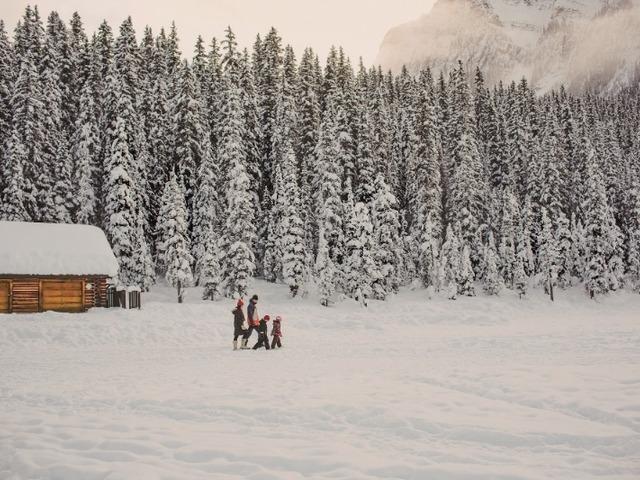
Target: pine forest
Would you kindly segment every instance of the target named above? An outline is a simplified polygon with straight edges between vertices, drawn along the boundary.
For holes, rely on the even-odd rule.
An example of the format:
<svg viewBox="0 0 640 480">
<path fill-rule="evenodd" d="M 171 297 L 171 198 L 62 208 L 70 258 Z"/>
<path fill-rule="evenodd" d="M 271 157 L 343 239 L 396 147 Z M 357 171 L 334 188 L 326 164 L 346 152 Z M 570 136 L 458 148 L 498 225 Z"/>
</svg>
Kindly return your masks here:
<svg viewBox="0 0 640 480">
<path fill-rule="evenodd" d="M 525 80 L 486 85 L 481 71 L 461 63 L 447 72 L 401 70 L 397 75 L 350 61 L 340 48 L 332 48 L 325 63 L 308 47 L 299 57 L 275 29 L 256 37 L 251 49 L 240 49 L 231 27 L 218 39 L 198 39 L 192 52 L 181 53 L 176 26 L 154 33 L 147 27 L 138 38 L 130 17 L 116 30 L 103 22 L 95 33 L 86 32 L 77 13 L 67 23 L 54 11 L 45 20 L 36 8 L 28 7 L 12 35 L 0 21 L 0 220 L 92 224 L 105 230 L 120 266 L 118 282 L 146 290 L 160 278 L 177 289 L 180 301 L 186 287 L 201 285 L 205 299 L 246 295 L 252 277 L 285 284 L 293 296 L 304 296 L 313 285 L 325 306 L 347 296 L 366 306 L 370 299 L 384 300 L 404 286 L 423 287 L 450 297 L 497 294 L 509 288 L 524 297 L 531 288 L 543 289 L 552 298 L 571 285 L 582 285 L 588 298 L 624 288 L 640 290 L 640 91 L 637 86 L 606 96 L 560 90 L 539 94 Z"/>
</svg>

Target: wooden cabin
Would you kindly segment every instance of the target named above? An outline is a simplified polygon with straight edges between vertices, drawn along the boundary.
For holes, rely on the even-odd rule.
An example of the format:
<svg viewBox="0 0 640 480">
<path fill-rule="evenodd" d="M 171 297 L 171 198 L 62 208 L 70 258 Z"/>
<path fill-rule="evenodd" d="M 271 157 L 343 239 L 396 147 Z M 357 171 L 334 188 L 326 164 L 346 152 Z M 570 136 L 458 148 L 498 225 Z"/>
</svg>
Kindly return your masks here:
<svg viewBox="0 0 640 480">
<path fill-rule="evenodd" d="M 29 313 L 46 311 L 81 312 L 93 307 L 106 307 L 107 280 L 117 275 L 118 263 L 102 230 L 93 226 L 69 224 L 55 224 L 0 221 L 0 313 Z"/>
</svg>

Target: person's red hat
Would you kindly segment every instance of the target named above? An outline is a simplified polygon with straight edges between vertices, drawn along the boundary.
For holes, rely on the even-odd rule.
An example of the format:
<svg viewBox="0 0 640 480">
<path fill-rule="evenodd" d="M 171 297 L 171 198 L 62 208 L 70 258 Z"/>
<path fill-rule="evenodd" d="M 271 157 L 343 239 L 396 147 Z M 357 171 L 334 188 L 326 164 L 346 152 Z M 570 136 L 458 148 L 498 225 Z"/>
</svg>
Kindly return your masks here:
<svg viewBox="0 0 640 480">
<path fill-rule="evenodd" d="M 269 315 L 265 315 L 264 318 L 265 321 L 269 321 L 270 320 L 270 316 Z"/>
<path fill-rule="evenodd" d="M 244 304 L 244 302 L 242 298 L 239 298 L 237 302 L 237 307 L 242 307 Z"/>
</svg>

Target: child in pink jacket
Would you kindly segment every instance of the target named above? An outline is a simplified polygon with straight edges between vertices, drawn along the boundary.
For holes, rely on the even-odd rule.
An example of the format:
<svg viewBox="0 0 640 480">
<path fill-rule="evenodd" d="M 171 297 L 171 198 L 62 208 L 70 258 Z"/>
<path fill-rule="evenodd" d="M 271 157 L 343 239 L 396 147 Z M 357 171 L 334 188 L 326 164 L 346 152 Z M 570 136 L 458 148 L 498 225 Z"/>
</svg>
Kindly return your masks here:
<svg viewBox="0 0 640 480">
<path fill-rule="evenodd" d="M 282 331 L 281 327 L 282 317 L 278 315 L 274 321 L 273 320 L 273 325 L 271 334 L 273 337 L 271 348 L 275 350 L 275 347 L 281 348 L 282 346 L 281 340 L 282 336 Z"/>
</svg>

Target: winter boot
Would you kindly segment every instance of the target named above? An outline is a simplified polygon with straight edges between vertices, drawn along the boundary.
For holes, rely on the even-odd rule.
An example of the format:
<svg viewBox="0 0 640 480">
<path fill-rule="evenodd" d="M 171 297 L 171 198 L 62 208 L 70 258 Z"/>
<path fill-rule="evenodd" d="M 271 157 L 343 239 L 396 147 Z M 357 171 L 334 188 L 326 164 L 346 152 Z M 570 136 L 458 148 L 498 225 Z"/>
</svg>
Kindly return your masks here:
<svg viewBox="0 0 640 480">
<path fill-rule="evenodd" d="M 233 349 L 234 351 L 238 349 L 238 342 L 239 341 L 235 340 L 233 342 Z"/>
<path fill-rule="evenodd" d="M 248 345 L 247 347 L 248 341 L 248 339 L 244 339 L 243 338 L 242 343 L 241 349 L 249 349 Z"/>
</svg>

